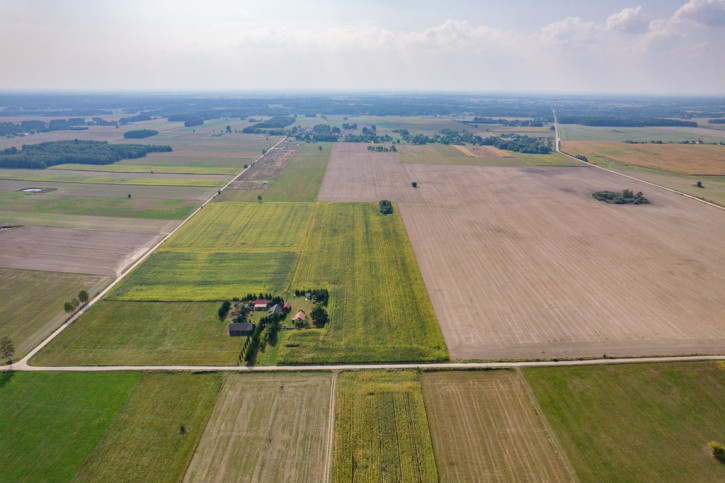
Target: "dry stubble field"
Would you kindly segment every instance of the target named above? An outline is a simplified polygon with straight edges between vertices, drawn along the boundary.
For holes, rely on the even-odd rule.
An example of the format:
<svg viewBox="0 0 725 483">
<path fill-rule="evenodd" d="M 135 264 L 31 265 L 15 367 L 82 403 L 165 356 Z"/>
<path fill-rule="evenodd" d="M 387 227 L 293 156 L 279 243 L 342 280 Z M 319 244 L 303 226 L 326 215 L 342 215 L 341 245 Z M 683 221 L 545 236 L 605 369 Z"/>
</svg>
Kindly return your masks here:
<svg viewBox="0 0 725 483">
<path fill-rule="evenodd" d="M 630 355 L 720 353 L 725 345 L 725 327 L 721 322 L 725 307 L 725 213 L 692 200 L 589 167 L 497 167 L 404 165 L 395 162 L 394 152 L 383 158 L 370 156 L 354 145 L 339 145 L 334 152 L 319 199 L 327 201 L 392 199 L 398 204 L 452 359 L 494 359 L 621 356 Z M 644 206 L 604 205 L 591 197 L 592 191 L 625 189 L 642 190 L 653 204 Z M 418 180 L 419 188 L 411 189 L 410 180 Z"/>
<path fill-rule="evenodd" d="M 447 372 L 425 373 L 420 377 L 439 475 L 441 481 L 566 481 L 570 479 L 568 473 L 553 446 L 536 412 L 520 375 L 513 371 L 488 371 L 484 372 Z"/>
<path fill-rule="evenodd" d="M 143 233 L 72 229 L 68 228 L 39 226 L 22 226 L 14 229 L 0 231 L 0 266 L 10 268 L 78 273 L 111 276 L 115 276 L 124 268 L 154 244 L 162 235 Z"/>
<path fill-rule="evenodd" d="M 327 471 L 329 421 L 332 376 L 328 374 L 231 374 L 227 376 L 214 409 L 183 481 L 302 481 L 317 482 L 324 481 Z"/>
</svg>

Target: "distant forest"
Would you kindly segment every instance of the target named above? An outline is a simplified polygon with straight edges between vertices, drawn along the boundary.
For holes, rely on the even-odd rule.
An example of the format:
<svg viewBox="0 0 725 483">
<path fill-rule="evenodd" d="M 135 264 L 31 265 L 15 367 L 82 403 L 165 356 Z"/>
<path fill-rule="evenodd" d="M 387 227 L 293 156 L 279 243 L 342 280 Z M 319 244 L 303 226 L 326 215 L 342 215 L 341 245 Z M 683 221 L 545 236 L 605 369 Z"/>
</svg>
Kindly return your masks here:
<svg viewBox="0 0 725 483">
<path fill-rule="evenodd" d="M 111 164 L 124 159 L 130 159 L 141 158 L 152 152 L 172 152 L 172 147 L 161 145 L 120 144 L 110 144 L 106 142 L 73 140 L 75 141 L 62 141 L 46 142 L 30 145 L 23 145 L 21 150 L 13 147 L 0 151 L 0 167 L 10 168 L 41 169 L 55 165 L 69 163 L 102 165 Z"/>
</svg>

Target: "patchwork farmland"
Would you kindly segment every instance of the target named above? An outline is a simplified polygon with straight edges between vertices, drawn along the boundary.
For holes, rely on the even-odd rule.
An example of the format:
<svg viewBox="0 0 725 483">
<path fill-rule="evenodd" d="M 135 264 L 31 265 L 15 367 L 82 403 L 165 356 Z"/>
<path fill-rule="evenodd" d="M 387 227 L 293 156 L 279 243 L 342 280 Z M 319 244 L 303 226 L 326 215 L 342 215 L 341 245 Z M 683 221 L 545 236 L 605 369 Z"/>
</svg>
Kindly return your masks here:
<svg viewBox="0 0 725 483">
<path fill-rule="evenodd" d="M 320 200 L 372 200 L 387 197 L 398 204 L 452 359 L 545 358 L 620 355 L 718 353 L 725 343 L 725 330 L 718 320 L 725 309 L 722 237 L 725 233 L 725 219 L 718 210 L 658 189 L 583 166 L 574 168 L 445 166 L 396 163 L 393 153 L 380 157 L 355 149 L 334 151 Z M 653 204 L 640 207 L 604 205 L 591 198 L 591 193 L 603 189 L 620 190 L 624 187 L 645 192 Z M 411 188 L 411 181 L 418 181 L 418 188 Z"/>
</svg>

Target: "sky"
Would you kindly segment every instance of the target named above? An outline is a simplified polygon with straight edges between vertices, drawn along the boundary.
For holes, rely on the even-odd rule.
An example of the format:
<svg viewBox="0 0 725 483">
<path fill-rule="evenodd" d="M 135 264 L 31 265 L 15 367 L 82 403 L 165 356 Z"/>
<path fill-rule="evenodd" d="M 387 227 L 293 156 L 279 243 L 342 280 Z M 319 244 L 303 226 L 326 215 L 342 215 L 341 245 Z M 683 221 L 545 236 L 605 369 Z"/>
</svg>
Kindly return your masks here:
<svg viewBox="0 0 725 483">
<path fill-rule="evenodd" d="M 406 91 L 464 92 L 725 95 L 725 0 L 642 0 L 638 1 L 564 0 L 477 0 L 314 0 L 310 1 L 246 0 L 0 0 L 0 90 L 187 91 Z"/>
</svg>

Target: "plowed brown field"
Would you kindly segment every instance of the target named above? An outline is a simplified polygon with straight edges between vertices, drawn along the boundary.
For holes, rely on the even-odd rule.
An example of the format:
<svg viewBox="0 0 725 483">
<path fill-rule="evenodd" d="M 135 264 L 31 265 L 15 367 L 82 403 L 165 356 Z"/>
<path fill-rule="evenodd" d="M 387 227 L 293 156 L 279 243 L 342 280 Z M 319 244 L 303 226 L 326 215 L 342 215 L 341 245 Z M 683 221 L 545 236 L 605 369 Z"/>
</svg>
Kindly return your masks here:
<svg viewBox="0 0 725 483">
<path fill-rule="evenodd" d="M 162 235 L 144 233 L 86 230 L 40 226 L 24 226 L 10 230 L 0 231 L 0 267 L 116 276 L 123 269 L 160 239 Z"/>
<path fill-rule="evenodd" d="M 526 391 L 521 377 L 512 371 L 467 372 L 452 372 L 426 373 L 420 377 L 439 475 L 441 481 L 567 481 L 571 479 L 554 449 Z"/>
<path fill-rule="evenodd" d="M 452 359 L 505 359 L 707 353 L 721 353 L 725 348 L 725 243 L 725 212 L 662 190 L 589 167 L 491 167 L 396 164 L 394 152 L 385 159 L 363 153 L 354 145 L 336 147 L 319 199 L 327 201 L 391 199 L 398 204 Z M 653 204 L 641 206 L 606 205 L 591 198 L 591 192 L 602 190 L 619 191 L 624 188 L 644 192 Z M 409 180 L 418 180 L 419 188 L 411 189 Z"/>
</svg>

